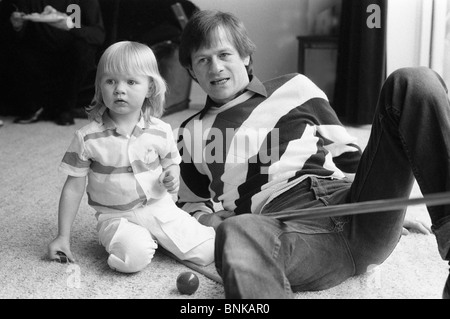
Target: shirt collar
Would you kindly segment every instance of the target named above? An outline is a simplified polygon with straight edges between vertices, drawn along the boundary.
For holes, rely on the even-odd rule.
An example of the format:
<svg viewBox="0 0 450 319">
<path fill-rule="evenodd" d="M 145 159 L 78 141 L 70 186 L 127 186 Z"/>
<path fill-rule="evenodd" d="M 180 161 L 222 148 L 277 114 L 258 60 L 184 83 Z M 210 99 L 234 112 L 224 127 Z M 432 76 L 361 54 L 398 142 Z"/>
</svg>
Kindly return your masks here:
<svg viewBox="0 0 450 319">
<path fill-rule="evenodd" d="M 99 111 L 95 119 L 98 123 L 103 125 L 106 129 L 113 129 L 118 130 L 117 126 L 114 122 L 109 115 L 105 106 L 103 106 Z M 145 129 L 148 128 L 148 125 L 144 119 L 143 112 L 141 111 L 140 119 L 136 125 L 138 127 L 141 129 Z"/>
<path fill-rule="evenodd" d="M 265 87 L 261 81 L 255 76 L 253 75 L 249 75 L 250 79 L 250 81 L 246 88 L 239 95 L 247 91 L 250 91 L 263 96 L 267 98 L 267 92 Z M 217 103 L 216 103 L 208 96 L 206 101 L 205 106 L 202 110 L 200 115 L 200 119 L 202 119 L 206 114 L 209 109 L 217 106 Z"/>
<path fill-rule="evenodd" d="M 117 126 L 116 125 L 109 115 L 106 107 L 103 107 L 105 108 L 98 113 L 102 112 L 101 115 L 101 121 L 98 123 L 104 124 L 102 125 L 106 128 L 104 129 L 116 129 Z"/>
<path fill-rule="evenodd" d="M 251 76 L 251 80 L 249 84 L 246 89 L 247 90 L 251 91 L 260 95 L 267 97 L 267 92 L 265 87 L 261 81 L 255 76 Z"/>
</svg>

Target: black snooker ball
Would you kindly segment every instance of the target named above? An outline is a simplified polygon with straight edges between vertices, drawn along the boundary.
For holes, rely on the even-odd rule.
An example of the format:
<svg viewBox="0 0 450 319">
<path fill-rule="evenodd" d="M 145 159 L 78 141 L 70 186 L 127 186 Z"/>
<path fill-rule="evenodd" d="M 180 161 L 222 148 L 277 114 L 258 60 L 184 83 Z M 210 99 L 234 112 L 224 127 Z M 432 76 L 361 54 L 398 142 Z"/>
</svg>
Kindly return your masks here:
<svg viewBox="0 0 450 319">
<path fill-rule="evenodd" d="M 181 294 L 191 295 L 192 294 L 198 289 L 199 285 L 199 280 L 197 276 L 197 275 L 192 272 L 182 272 L 177 278 L 176 282 L 177 288 Z"/>
</svg>

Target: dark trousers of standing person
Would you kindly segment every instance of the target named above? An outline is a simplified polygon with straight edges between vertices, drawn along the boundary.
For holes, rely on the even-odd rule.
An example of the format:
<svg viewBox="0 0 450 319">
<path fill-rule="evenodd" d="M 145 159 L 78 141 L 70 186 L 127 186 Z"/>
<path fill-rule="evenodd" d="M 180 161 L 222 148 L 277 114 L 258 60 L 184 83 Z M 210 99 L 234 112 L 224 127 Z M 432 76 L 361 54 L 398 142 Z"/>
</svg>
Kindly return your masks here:
<svg viewBox="0 0 450 319">
<path fill-rule="evenodd" d="M 72 110 L 77 106 L 77 98 L 81 87 L 89 72 L 95 68 L 95 60 L 96 48 L 79 39 L 74 39 L 74 41 L 68 44 L 63 51 L 52 51 L 37 47 L 20 47 L 16 49 L 14 60 L 16 64 L 14 79 L 14 84 L 22 89 L 23 94 L 17 97 L 18 112 L 20 116 L 17 121 L 31 119 L 39 109 L 44 109 L 35 120 L 45 119 L 52 120 L 61 125 L 73 124 Z"/>
<path fill-rule="evenodd" d="M 450 105 L 444 81 L 435 73 L 427 68 L 406 68 L 394 72 L 386 81 L 381 92 L 368 144 L 363 153 L 354 182 L 312 178 L 306 180 L 268 204 L 260 215 L 246 214 L 226 219 L 217 229 L 215 253 L 216 267 L 224 282 L 226 298 L 292 298 L 292 292 L 324 290 L 336 286 L 352 276 L 363 273 L 386 260 L 400 240 L 406 209 L 333 218 L 323 218 L 312 220 L 297 220 L 282 222 L 268 216 L 272 212 L 328 205 L 394 198 L 409 198 L 415 177 L 423 195 L 450 191 Z M 450 206 L 428 207 L 441 258 L 450 259 Z"/>
</svg>

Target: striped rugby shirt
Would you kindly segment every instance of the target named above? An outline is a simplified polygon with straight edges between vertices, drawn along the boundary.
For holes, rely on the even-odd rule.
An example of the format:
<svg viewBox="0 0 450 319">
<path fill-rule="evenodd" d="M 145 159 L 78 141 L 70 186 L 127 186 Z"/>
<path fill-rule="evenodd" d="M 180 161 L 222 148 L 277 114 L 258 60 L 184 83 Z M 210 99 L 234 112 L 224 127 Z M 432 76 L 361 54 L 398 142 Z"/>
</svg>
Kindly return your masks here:
<svg viewBox="0 0 450 319">
<path fill-rule="evenodd" d="M 301 74 L 290 74 L 269 81 L 262 84 L 254 75 L 244 93 L 222 106 L 214 107 L 212 100 L 208 98 L 204 109 L 185 121 L 180 127 L 178 134 L 178 145 L 182 159 L 181 168 L 181 183 L 178 203 L 186 211 L 192 213 L 198 211 L 213 212 L 213 204 L 211 200 L 221 203 L 224 209 L 240 214 L 245 213 L 260 213 L 266 203 L 310 176 L 325 178 L 341 179 L 345 177 L 344 173 L 355 173 L 361 156 L 361 149 L 356 144 L 356 138 L 350 136 L 329 104 L 326 95 L 311 81 Z"/>
<path fill-rule="evenodd" d="M 166 194 L 165 188 L 159 184 L 159 177 L 163 169 L 173 164 L 179 164 L 181 160 L 170 125 L 157 118 L 152 118 L 151 123 L 145 122 L 142 115 L 130 137 L 122 133 L 109 116 L 107 111 L 101 115 L 87 125 L 76 131 L 73 139 L 60 165 L 60 170 L 69 175 L 77 177 L 88 176 L 87 190 L 88 204 L 98 212 L 107 213 L 128 211 L 150 203 L 151 199 L 158 199 Z"/>
</svg>

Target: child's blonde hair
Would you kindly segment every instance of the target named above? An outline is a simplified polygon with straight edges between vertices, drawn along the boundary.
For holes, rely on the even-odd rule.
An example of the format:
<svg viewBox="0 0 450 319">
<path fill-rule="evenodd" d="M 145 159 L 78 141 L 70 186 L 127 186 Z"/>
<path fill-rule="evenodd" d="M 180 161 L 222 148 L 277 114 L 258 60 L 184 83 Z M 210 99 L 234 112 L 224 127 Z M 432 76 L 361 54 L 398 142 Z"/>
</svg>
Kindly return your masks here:
<svg viewBox="0 0 450 319">
<path fill-rule="evenodd" d="M 95 81 L 95 93 L 92 104 L 86 110 L 91 121 L 96 118 L 99 112 L 105 105 L 102 97 L 101 86 L 101 82 L 102 76 L 106 73 L 115 73 L 144 75 L 150 77 L 151 89 L 150 97 L 145 99 L 142 106 L 142 110 L 145 121 L 150 122 L 152 117 L 160 118 L 164 112 L 165 94 L 167 89 L 166 84 L 159 72 L 156 58 L 152 50 L 146 45 L 141 43 L 129 41 L 122 41 L 113 44 L 107 48 L 101 57 L 97 67 L 97 71 Z"/>
</svg>

